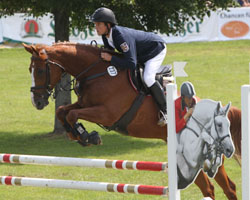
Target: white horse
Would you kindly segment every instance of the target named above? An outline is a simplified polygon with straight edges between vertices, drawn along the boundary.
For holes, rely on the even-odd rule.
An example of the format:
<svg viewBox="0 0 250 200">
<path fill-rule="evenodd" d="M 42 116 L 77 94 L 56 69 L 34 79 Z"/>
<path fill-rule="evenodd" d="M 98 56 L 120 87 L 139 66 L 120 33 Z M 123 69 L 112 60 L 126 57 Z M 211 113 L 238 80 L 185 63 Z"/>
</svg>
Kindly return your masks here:
<svg viewBox="0 0 250 200">
<path fill-rule="evenodd" d="M 178 185 L 179 190 L 185 188 L 194 181 L 199 172 L 203 167 L 205 161 L 209 168 L 207 172 L 210 177 L 214 177 L 216 173 L 218 168 L 221 164 L 221 159 L 222 153 L 228 158 L 232 156 L 235 150 L 234 145 L 232 141 L 230 130 L 230 123 L 227 116 L 230 107 L 230 103 L 223 107 L 222 107 L 220 102 L 204 99 L 197 103 L 195 107 L 194 111 L 191 117 L 187 123 L 186 128 L 181 132 L 177 134 L 178 145 L 177 146 L 177 163 Z"/>
</svg>

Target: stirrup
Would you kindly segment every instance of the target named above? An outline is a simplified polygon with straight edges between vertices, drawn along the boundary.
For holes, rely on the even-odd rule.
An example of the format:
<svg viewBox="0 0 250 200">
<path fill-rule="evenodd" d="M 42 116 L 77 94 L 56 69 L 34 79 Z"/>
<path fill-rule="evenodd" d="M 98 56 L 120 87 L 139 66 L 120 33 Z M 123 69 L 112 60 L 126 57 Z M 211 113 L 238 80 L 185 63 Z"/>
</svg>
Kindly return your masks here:
<svg viewBox="0 0 250 200">
<path fill-rule="evenodd" d="M 167 118 L 167 114 L 166 114 L 161 111 L 160 112 L 161 118 L 159 120 L 157 124 L 162 127 L 166 125 L 168 123 Z"/>
</svg>

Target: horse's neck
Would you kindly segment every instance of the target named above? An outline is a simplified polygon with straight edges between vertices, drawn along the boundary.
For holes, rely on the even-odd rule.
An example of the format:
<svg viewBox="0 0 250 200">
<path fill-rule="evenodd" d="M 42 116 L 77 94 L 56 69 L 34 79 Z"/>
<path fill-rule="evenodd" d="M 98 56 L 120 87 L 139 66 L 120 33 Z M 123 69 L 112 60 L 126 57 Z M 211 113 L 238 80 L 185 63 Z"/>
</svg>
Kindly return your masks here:
<svg viewBox="0 0 250 200">
<path fill-rule="evenodd" d="M 211 101 L 205 101 L 199 104 L 199 102 L 196 106 L 195 110 L 193 114 L 193 116 L 198 122 L 202 126 L 208 129 L 212 126 L 214 116 L 215 103 Z"/>
<path fill-rule="evenodd" d="M 84 49 L 80 49 L 80 50 L 75 46 L 71 45 L 71 46 L 66 45 L 68 46 L 55 46 L 54 48 L 50 48 L 49 54 L 49 58 L 55 62 L 59 62 L 65 69 L 66 72 L 75 77 L 85 70 L 88 66 L 95 63 L 99 59 L 97 54 L 90 53 L 86 50 Z"/>
</svg>

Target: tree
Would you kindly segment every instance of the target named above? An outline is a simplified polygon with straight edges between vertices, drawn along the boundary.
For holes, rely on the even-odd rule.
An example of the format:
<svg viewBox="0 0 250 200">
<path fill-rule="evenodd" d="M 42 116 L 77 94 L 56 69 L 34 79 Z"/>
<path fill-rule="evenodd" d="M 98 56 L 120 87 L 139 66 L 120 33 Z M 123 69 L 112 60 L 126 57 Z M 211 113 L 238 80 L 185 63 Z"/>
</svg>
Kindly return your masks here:
<svg viewBox="0 0 250 200">
<path fill-rule="evenodd" d="M 35 16 L 42 16 L 52 12 L 55 22 L 55 42 L 60 41 L 69 41 L 69 34 L 72 28 L 78 28 L 79 30 L 83 30 L 87 28 L 93 28 L 93 23 L 89 22 L 90 17 L 94 10 L 100 7 L 107 7 L 113 10 L 116 15 L 119 25 L 126 26 L 133 28 L 149 31 L 160 31 L 161 33 L 174 34 L 183 30 L 184 23 L 191 17 L 196 17 L 202 20 L 205 15 L 210 15 L 210 12 L 219 8 L 225 9 L 229 6 L 233 5 L 234 0 L 156 0 L 152 1 L 142 0 L 90 0 L 86 1 L 82 0 L 42 0 L 44 1 L 36 0 L 0 0 L 0 16 L 7 15 L 12 15 L 16 12 L 21 12 L 34 15 Z M 62 105 L 71 103 L 70 91 L 59 91 L 59 87 L 57 85 L 56 90 L 57 95 L 56 102 L 56 108 Z M 55 124 L 53 132 L 58 133 L 64 132 L 64 129 L 55 116 Z M 62 79 L 62 85 L 66 85 L 70 80 L 70 76 L 68 75 Z"/>
<path fill-rule="evenodd" d="M 12 15 L 16 12 L 21 12 L 36 16 L 40 16 L 44 15 L 48 13 L 52 13 L 54 17 L 55 25 L 55 42 L 60 41 L 69 41 L 70 25 L 70 16 L 75 14 L 74 9 L 78 7 L 77 4 L 82 1 L 69 1 L 71 2 L 65 0 L 59 1 L 52 0 L 48 1 L 31 0 L 27 0 L 11 1 L 5 0 L 0 2 L 0 12 L 1 10 L 0 16 L 7 15 Z M 67 85 L 67 86 L 65 91 L 60 91 L 60 85 L 57 85 L 55 89 L 56 96 L 55 105 L 55 110 L 62 105 L 71 104 L 71 99 L 70 86 L 66 83 L 70 82 L 70 75 L 65 75 L 61 81 L 61 85 Z M 63 133 L 65 130 L 55 115 L 55 120 L 53 133 Z M 80 11 L 86 13 L 83 9 Z M 86 1 L 84 5 L 87 5 Z"/>
</svg>

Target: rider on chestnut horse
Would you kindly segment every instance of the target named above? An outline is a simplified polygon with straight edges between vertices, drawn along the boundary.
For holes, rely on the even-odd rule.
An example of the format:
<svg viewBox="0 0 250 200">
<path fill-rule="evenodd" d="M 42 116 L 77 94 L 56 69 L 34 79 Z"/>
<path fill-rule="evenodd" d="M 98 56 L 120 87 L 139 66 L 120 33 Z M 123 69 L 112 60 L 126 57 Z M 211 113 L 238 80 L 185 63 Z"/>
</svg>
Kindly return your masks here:
<svg viewBox="0 0 250 200">
<path fill-rule="evenodd" d="M 145 66 L 144 71 L 144 80 L 150 92 L 158 106 L 161 112 L 162 116 L 158 122 L 158 125 L 162 126 L 166 125 L 167 121 L 167 117 L 166 100 L 162 86 L 155 79 L 156 74 L 161 70 L 161 65 L 165 57 L 167 49 L 164 40 L 159 36 L 153 33 L 149 33 L 129 28 L 118 26 L 115 16 L 112 10 L 103 7 L 96 10 L 92 16 L 92 22 L 94 22 L 98 35 L 101 35 L 105 48 L 112 50 L 116 49 L 124 55 L 123 57 L 119 57 L 110 54 L 106 52 L 101 52 L 101 57 L 106 61 L 110 61 L 112 65 L 122 69 L 130 68 L 131 69 L 135 69 L 138 64 Z"/>
</svg>

